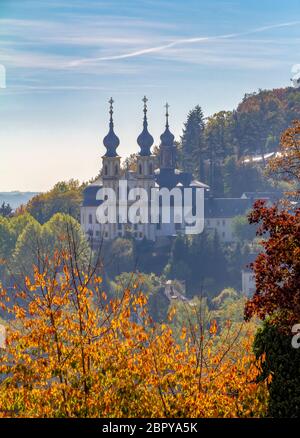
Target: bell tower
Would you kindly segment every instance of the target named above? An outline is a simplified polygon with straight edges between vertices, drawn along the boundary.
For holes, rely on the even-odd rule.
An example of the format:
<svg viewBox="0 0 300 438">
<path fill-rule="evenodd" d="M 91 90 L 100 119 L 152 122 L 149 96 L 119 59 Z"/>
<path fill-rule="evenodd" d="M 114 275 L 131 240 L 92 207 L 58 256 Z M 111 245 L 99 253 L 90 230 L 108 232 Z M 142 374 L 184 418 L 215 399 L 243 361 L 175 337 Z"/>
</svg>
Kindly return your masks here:
<svg viewBox="0 0 300 438">
<path fill-rule="evenodd" d="M 146 189 L 148 196 L 147 206 L 148 208 L 149 219 L 148 223 L 138 225 L 138 238 L 141 239 L 145 237 L 152 240 L 154 239 L 154 225 L 150 223 L 150 208 L 151 190 L 155 185 L 155 156 L 151 152 L 151 147 L 154 142 L 153 136 L 149 133 L 148 129 L 147 110 L 148 112 L 147 104 L 148 100 L 145 95 L 142 100 L 143 102 L 143 111 L 144 115 L 143 120 L 143 129 L 141 133 L 137 138 L 137 142 L 140 148 L 139 154 L 138 152 L 136 166 L 137 164 L 136 177 L 136 187 Z"/>
<path fill-rule="evenodd" d="M 166 121 L 165 130 L 161 136 L 160 155 L 160 169 L 163 170 L 173 171 L 174 172 L 176 164 L 176 148 L 174 145 L 174 135 L 170 132 L 169 127 L 169 105 L 167 102 L 165 106 L 166 110 L 166 115 L 165 113 Z"/>
<path fill-rule="evenodd" d="M 153 180 L 154 176 L 154 171 L 155 157 L 151 153 L 151 147 L 154 142 L 153 136 L 149 133 L 148 129 L 147 110 L 148 110 L 147 105 L 148 100 L 145 95 L 142 100 L 144 104 L 143 112 L 144 112 L 143 126 L 143 130 L 141 134 L 137 137 L 137 142 L 140 148 L 140 151 L 137 157 L 137 178 L 147 180 Z"/>
<path fill-rule="evenodd" d="M 113 104 L 114 102 L 112 98 L 110 98 L 109 103 L 110 104 L 109 111 L 110 116 L 109 125 L 109 131 L 107 135 L 103 138 L 103 143 L 106 149 L 106 152 L 102 158 L 102 175 L 103 185 L 106 187 L 110 187 L 117 190 L 118 182 L 120 178 L 120 158 L 117 153 L 116 150 L 120 143 L 120 141 L 114 131 L 113 114 Z"/>
</svg>

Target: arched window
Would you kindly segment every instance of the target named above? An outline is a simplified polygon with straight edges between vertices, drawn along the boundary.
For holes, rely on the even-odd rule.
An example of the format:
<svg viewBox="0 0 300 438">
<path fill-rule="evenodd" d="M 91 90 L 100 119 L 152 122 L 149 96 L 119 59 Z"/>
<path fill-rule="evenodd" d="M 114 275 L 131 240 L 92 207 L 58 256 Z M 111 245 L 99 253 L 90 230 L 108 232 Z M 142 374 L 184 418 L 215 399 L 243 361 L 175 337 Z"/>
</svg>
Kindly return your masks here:
<svg viewBox="0 0 300 438">
<path fill-rule="evenodd" d="M 149 174 L 151 175 L 153 172 L 153 165 L 151 162 L 149 165 Z"/>
<path fill-rule="evenodd" d="M 142 166 L 143 165 L 139 164 L 139 173 L 141 176 L 142 172 Z"/>
<path fill-rule="evenodd" d="M 92 218 L 92 214 L 89 214 L 89 224 L 92 224 L 93 222 Z"/>
<path fill-rule="evenodd" d="M 118 175 L 118 170 L 119 172 L 118 166 L 116 163 L 115 168 L 115 175 Z"/>
<path fill-rule="evenodd" d="M 104 167 L 104 174 L 107 175 L 108 175 L 108 168 L 106 164 Z"/>
</svg>

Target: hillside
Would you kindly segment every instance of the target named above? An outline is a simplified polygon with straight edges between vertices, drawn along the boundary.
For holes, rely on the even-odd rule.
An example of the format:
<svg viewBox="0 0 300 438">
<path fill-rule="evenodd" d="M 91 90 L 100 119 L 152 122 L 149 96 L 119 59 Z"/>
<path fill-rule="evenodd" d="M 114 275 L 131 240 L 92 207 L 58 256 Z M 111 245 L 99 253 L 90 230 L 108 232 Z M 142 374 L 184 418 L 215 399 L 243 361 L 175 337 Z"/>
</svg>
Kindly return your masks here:
<svg viewBox="0 0 300 438">
<path fill-rule="evenodd" d="M 184 171 L 192 172 L 195 177 L 210 185 L 213 193 L 219 197 L 239 197 L 244 191 L 259 191 L 272 190 L 272 181 L 268 181 L 264 174 L 265 157 L 268 153 L 276 151 L 279 146 L 281 134 L 290 126 L 293 120 L 300 119 L 300 90 L 292 87 L 269 90 L 262 90 L 246 95 L 233 111 L 220 111 L 207 118 L 204 117 L 200 106 L 196 106 L 188 115 L 180 142 L 179 165 Z M 245 160 L 245 157 L 251 157 L 259 155 L 263 158 L 256 164 L 251 160 Z"/>
</svg>

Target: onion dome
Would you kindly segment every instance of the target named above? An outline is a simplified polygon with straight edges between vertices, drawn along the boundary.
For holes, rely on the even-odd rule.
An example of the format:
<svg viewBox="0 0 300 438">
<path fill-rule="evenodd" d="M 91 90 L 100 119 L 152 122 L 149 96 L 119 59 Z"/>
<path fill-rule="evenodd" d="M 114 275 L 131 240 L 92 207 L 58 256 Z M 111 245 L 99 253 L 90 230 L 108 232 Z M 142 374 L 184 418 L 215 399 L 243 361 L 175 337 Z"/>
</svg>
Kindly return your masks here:
<svg viewBox="0 0 300 438">
<path fill-rule="evenodd" d="M 168 120 L 169 116 L 168 109 L 169 109 L 169 105 L 167 102 L 165 106 L 166 110 L 166 128 L 164 132 L 160 137 L 162 146 L 167 146 L 172 147 L 174 144 L 174 139 L 175 139 L 174 135 L 170 132 L 169 128 L 169 124 Z"/>
<path fill-rule="evenodd" d="M 147 102 L 148 100 L 145 95 L 142 101 L 144 102 L 144 106 L 143 113 L 144 111 L 143 129 L 142 133 L 138 136 L 137 141 L 137 142 L 140 147 L 140 151 L 139 155 L 142 156 L 147 156 L 151 155 L 151 146 L 153 145 L 154 141 L 153 137 L 151 135 L 148 130 L 147 111 Z"/>
<path fill-rule="evenodd" d="M 114 157 L 118 156 L 116 150 L 120 143 L 120 141 L 114 131 L 113 114 L 113 104 L 114 102 L 112 98 L 109 100 L 110 108 L 109 114 L 110 114 L 109 130 L 108 134 L 104 137 L 103 142 L 104 145 L 107 151 L 106 152 L 104 156 L 109 157 Z"/>
</svg>

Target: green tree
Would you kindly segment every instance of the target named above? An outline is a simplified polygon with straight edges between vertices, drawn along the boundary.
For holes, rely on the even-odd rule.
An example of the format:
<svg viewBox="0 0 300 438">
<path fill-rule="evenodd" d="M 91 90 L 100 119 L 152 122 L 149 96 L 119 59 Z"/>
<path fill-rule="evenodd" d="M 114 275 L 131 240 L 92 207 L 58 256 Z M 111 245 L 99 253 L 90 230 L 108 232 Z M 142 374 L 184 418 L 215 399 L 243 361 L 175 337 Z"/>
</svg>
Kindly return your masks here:
<svg viewBox="0 0 300 438">
<path fill-rule="evenodd" d="M 256 236 L 256 227 L 253 225 L 249 224 L 249 222 L 247 216 L 237 216 L 233 218 L 232 224 L 233 232 L 240 242 L 248 241 L 252 241 Z"/>
<path fill-rule="evenodd" d="M 13 273 L 15 277 L 21 277 L 32 271 L 33 264 L 40 267 L 44 260 L 54 256 L 55 252 L 67 251 L 72 254 L 76 255 L 76 261 L 82 270 L 87 267 L 91 259 L 91 253 L 88 244 L 79 224 L 73 217 L 63 214 L 57 213 L 46 223 L 42 225 L 36 220 L 30 220 L 18 236 L 10 265 L 10 269 Z"/>
<path fill-rule="evenodd" d="M 0 216 L 6 217 L 10 217 L 12 214 L 12 209 L 9 203 L 6 203 L 4 201 L 0 207 Z"/>
<path fill-rule="evenodd" d="M 198 104 L 194 109 L 189 112 L 186 123 L 185 121 L 183 132 L 181 137 L 182 165 L 184 171 L 191 172 L 196 177 L 204 179 L 204 169 L 203 162 L 205 149 L 204 128 L 204 117 L 200 106 Z"/>
<path fill-rule="evenodd" d="M 291 337 L 283 333 L 275 326 L 267 321 L 265 321 L 263 327 L 259 329 L 256 335 L 253 348 L 257 358 L 262 356 L 266 356 L 266 360 L 262 363 L 262 373 L 259 380 L 269 380 L 269 398 L 268 415 L 272 417 L 297 418 L 300 416 L 300 383 L 299 379 L 300 361 L 300 349 L 291 348 Z"/>
<path fill-rule="evenodd" d="M 111 279 L 119 275 L 123 272 L 132 272 L 136 270 L 136 265 L 134 257 L 134 246 L 133 239 L 122 238 L 118 238 L 111 242 L 104 242 L 103 247 L 102 255 L 103 259 L 104 268 L 107 274 Z"/>
<path fill-rule="evenodd" d="M 32 198 L 26 206 L 26 211 L 42 224 L 46 222 L 56 213 L 64 213 L 73 217 L 78 221 L 80 217 L 80 208 L 82 201 L 82 192 L 85 186 L 84 183 L 82 186 L 77 180 L 71 180 L 67 182 L 58 182 L 49 192 L 40 194 Z"/>
<path fill-rule="evenodd" d="M 205 139 L 208 161 L 209 159 L 209 184 L 211 188 L 211 192 L 216 195 L 222 196 L 224 192 L 222 165 L 225 157 L 234 152 L 233 147 L 233 142 L 231 135 L 232 113 L 227 111 L 221 111 L 208 118 L 205 128 Z"/>
</svg>

